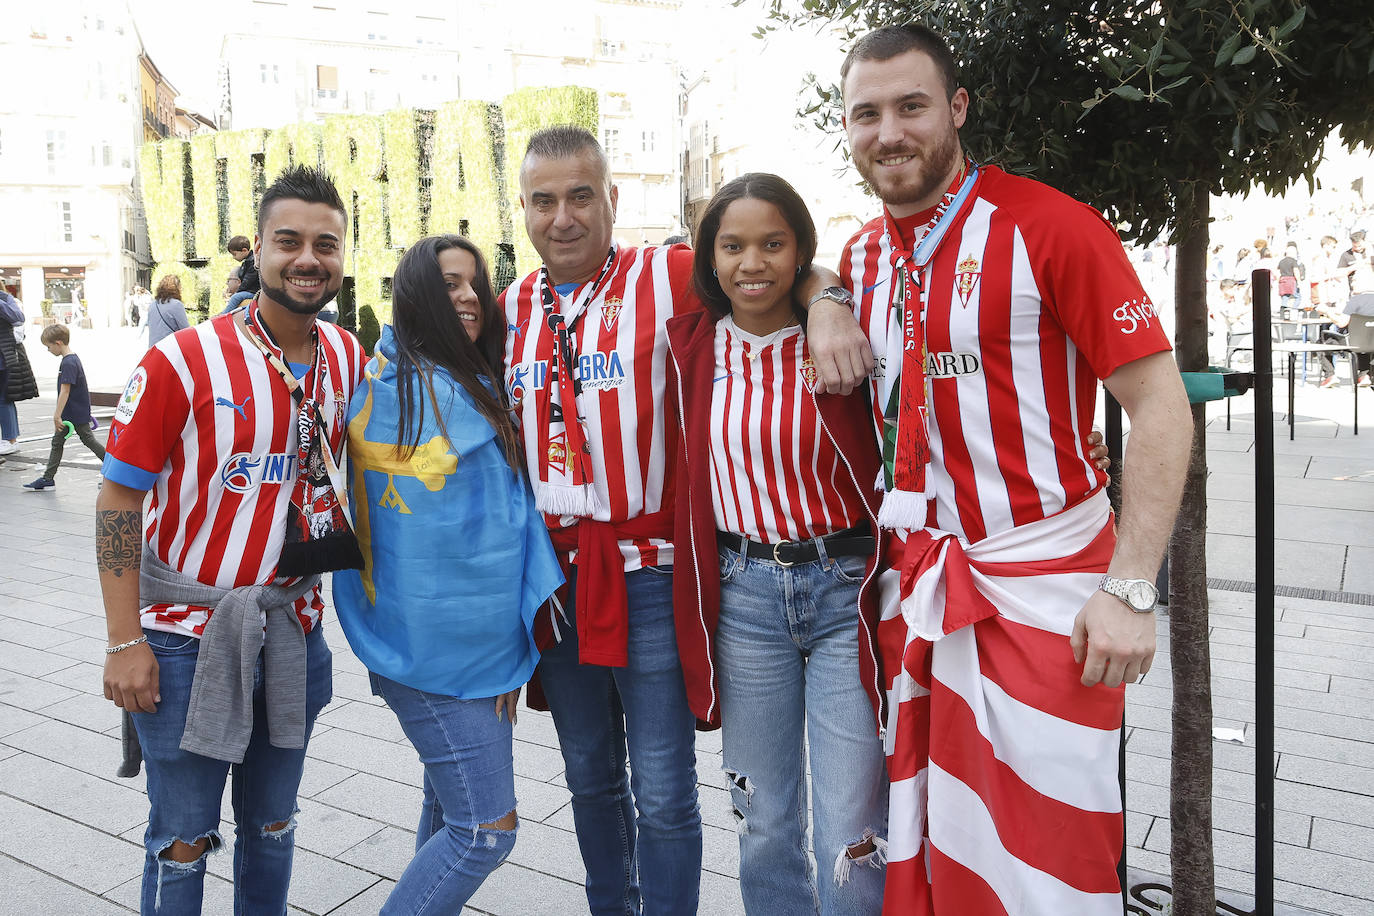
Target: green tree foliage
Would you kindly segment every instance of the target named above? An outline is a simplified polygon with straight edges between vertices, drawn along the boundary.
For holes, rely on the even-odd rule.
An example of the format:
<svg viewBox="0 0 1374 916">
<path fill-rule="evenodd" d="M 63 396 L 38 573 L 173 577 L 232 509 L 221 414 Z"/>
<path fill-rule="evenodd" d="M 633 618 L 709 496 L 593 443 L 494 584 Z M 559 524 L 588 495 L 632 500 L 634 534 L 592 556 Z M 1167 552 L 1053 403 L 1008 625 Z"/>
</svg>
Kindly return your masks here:
<svg viewBox="0 0 1374 916">
<path fill-rule="evenodd" d="M 145 144 L 140 151 L 140 179 L 156 275 L 175 273 L 181 278 L 187 305 L 203 314 L 216 311 L 226 280 L 237 264 L 224 248 L 233 235 L 255 236 L 257 203 L 274 175 L 297 163 L 324 167 L 334 179 L 349 214 L 345 269 L 353 281 L 355 303 L 389 316 L 389 280 L 403 250 L 426 234 L 464 232 L 486 253 L 494 277 L 510 277 L 538 266 L 517 215 L 519 162 L 530 131 L 546 124 L 575 123 L 596 131 L 599 117 L 595 91 L 578 88 L 536 89 L 514 92 L 499 105 L 467 100 L 446 103 L 438 111 L 398 110 L 379 115 L 341 115 L 273 130 L 254 129 Z"/>
<path fill-rule="evenodd" d="M 1033 176 L 1106 211 L 1129 239 L 1149 242 L 1169 230 L 1180 232 L 1200 193 L 1236 193 L 1258 187 L 1275 194 L 1314 172 L 1323 142 L 1334 127 L 1347 145 L 1374 143 L 1374 121 L 1368 104 L 1374 89 L 1374 3 L 1286 0 L 1121 0 L 1117 2 L 986 0 L 884 0 L 869 2 L 771 0 L 771 17 L 775 22 L 798 23 L 830 19 L 850 37 L 880 25 L 920 20 L 949 38 L 974 103 L 961 137 L 975 158 Z M 839 130 L 838 78 L 817 81 L 814 101 L 802 110 L 829 130 Z"/>
<path fill-rule="evenodd" d="M 771 23 L 832 25 L 851 38 L 876 26 L 918 20 L 948 37 L 973 105 L 960 137 L 974 158 L 1040 179 L 1104 211 L 1126 238 L 1146 243 L 1166 234 L 1178 247 L 1175 275 L 1177 358 L 1182 370 L 1201 370 L 1207 362 L 1205 273 L 1210 195 L 1260 189 L 1277 195 L 1302 178 L 1312 183 L 1323 145 L 1334 130 L 1346 146 L 1374 144 L 1374 3 L 1364 0 L 1036 0 L 770 0 Z M 1170 648 L 1174 706 L 1171 784 L 1171 861 L 1176 916 L 1215 914 L 1211 821 L 1211 711 L 1206 578 L 1206 458 L 1204 405 L 1194 405 L 1194 446 L 1180 514 L 1170 546 Z M 834 82 L 815 81 L 816 95 L 800 112 L 829 130 L 839 130 L 840 91 Z"/>
<path fill-rule="evenodd" d="M 364 304 L 359 310 L 357 334 L 360 343 L 368 354 L 372 354 L 380 337 L 380 325 L 373 308 Z"/>
</svg>

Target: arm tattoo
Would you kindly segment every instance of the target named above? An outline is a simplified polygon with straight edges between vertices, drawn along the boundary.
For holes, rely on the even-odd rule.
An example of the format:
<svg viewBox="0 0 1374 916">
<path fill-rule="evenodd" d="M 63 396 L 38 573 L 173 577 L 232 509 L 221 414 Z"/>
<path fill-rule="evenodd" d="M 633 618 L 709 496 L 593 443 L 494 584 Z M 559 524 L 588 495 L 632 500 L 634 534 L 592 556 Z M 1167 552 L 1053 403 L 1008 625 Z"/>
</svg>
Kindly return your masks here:
<svg viewBox="0 0 1374 916">
<path fill-rule="evenodd" d="M 136 510 L 102 510 L 97 512 L 97 567 L 99 571 L 108 571 L 121 578 L 125 572 L 137 572 L 140 567 L 142 536 L 142 525 L 141 512 Z"/>
</svg>

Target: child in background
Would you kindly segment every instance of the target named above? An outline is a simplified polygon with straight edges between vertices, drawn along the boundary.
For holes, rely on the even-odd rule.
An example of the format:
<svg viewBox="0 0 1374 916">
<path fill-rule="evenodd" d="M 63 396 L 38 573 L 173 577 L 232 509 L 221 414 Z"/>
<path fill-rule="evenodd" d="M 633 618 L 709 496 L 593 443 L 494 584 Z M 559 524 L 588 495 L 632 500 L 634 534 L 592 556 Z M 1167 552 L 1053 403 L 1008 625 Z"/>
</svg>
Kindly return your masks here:
<svg viewBox="0 0 1374 916">
<path fill-rule="evenodd" d="M 65 424 L 70 423 L 78 437 L 102 462 L 106 452 L 93 434 L 90 397 L 85 374 L 80 359 L 70 348 L 70 333 L 64 325 L 56 324 L 43 329 L 40 340 L 51 354 L 61 359 L 58 377 L 59 392 L 53 418 L 55 427 L 48 463 L 43 475 L 23 487 L 39 491 L 55 486 L 55 476 L 62 458 L 67 431 Z"/>
</svg>

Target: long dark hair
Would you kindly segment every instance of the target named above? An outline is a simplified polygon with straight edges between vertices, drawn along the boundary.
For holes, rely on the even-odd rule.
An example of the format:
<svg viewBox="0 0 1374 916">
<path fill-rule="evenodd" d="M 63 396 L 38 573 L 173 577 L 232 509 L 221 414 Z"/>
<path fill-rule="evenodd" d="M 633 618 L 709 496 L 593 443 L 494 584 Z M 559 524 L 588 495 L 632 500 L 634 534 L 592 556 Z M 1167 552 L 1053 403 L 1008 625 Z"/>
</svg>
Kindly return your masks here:
<svg viewBox="0 0 1374 916">
<path fill-rule="evenodd" d="M 698 295 L 707 309 L 721 318 L 731 314 L 731 304 L 715 274 L 713 263 L 714 247 L 724 213 L 731 203 L 741 199 L 758 199 L 775 205 L 797 240 L 798 277 L 808 274 L 817 249 L 817 234 L 807 206 L 799 194 L 785 179 L 770 173 L 751 172 L 729 181 L 718 190 L 704 210 L 694 234 L 693 284 Z M 792 290 L 794 311 L 798 309 L 796 298 L 798 292 L 795 282 Z"/>
<path fill-rule="evenodd" d="M 399 405 L 398 448 L 405 445 L 411 455 L 419 445 L 427 401 L 433 401 L 432 370 L 437 367 L 446 370 L 468 393 L 477 408 L 494 429 L 508 463 L 517 472 L 522 466 L 519 442 L 505 398 L 502 377 L 506 321 L 494 297 L 485 261 L 479 249 L 466 238 L 452 234 L 426 237 L 415 243 L 401 258 L 394 273 L 392 326 L 396 345 L 396 371 Z M 483 327 L 477 340 L 471 340 L 454 310 L 438 260 L 439 253 L 456 247 L 472 255 L 477 266 L 472 286 L 477 296 Z M 447 439 L 442 415 L 435 416 Z"/>
</svg>

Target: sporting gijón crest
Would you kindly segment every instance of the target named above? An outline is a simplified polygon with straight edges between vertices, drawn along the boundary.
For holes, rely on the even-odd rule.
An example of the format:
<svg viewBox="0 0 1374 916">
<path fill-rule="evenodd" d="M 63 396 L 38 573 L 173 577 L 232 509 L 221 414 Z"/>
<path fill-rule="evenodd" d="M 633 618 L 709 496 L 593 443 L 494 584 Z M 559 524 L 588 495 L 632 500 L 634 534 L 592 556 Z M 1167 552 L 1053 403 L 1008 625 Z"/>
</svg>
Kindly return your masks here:
<svg viewBox="0 0 1374 916">
<path fill-rule="evenodd" d="M 970 299 L 981 278 L 980 263 L 976 258 L 970 255 L 961 260 L 957 266 L 956 281 L 956 288 L 963 307 L 967 308 Z"/>
<path fill-rule="evenodd" d="M 603 301 L 601 312 L 603 323 L 608 332 L 613 331 L 617 320 L 622 308 L 622 299 L 618 297 L 609 297 Z"/>
</svg>

